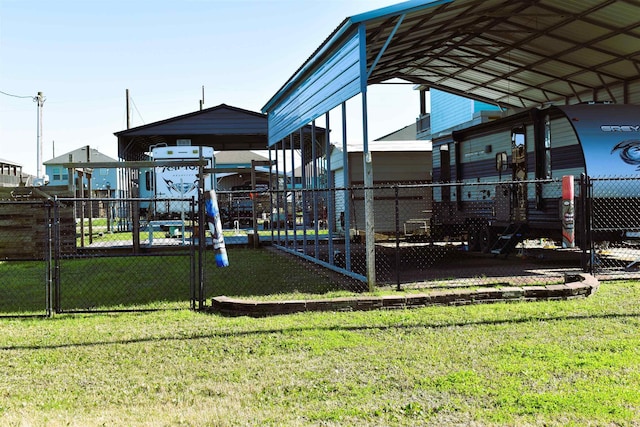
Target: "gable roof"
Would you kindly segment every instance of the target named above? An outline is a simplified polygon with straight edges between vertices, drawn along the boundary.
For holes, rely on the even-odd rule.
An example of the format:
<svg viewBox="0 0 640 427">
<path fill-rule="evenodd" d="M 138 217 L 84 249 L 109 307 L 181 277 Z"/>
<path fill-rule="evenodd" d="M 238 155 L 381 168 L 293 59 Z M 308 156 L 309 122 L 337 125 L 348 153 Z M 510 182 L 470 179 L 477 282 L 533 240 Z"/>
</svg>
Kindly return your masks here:
<svg viewBox="0 0 640 427">
<path fill-rule="evenodd" d="M 61 155 L 42 163 L 45 165 L 58 165 L 71 162 L 69 160 L 69 156 L 72 156 L 72 162 L 85 162 L 88 160 L 91 162 L 116 162 L 117 160 L 99 152 L 97 149 L 89 147 L 89 158 L 87 158 L 87 146 L 83 146 L 75 150 Z"/>
<path fill-rule="evenodd" d="M 114 133 L 118 140 L 118 154 L 121 159 L 128 160 L 145 160 L 146 154 L 153 145 L 163 144 L 173 147 L 178 139 L 189 139 L 192 146 L 206 146 L 213 147 L 215 151 L 242 150 L 267 150 L 267 134 L 268 120 L 265 114 L 223 104 L 220 105 Z M 303 137 L 307 144 L 310 132 L 310 127 L 306 127 Z M 316 132 L 324 132 L 323 128 L 316 127 Z M 299 134 L 297 138 L 299 144 Z"/>
<path fill-rule="evenodd" d="M 220 105 L 114 133 L 118 140 L 118 152 L 120 157 L 129 160 L 139 160 L 152 145 L 160 144 L 175 145 L 177 139 L 190 139 L 193 146 L 210 146 L 217 150 L 241 149 L 245 150 L 254 149 L 266 149 L 267 120 L 265 115 L 224 104 Z"/>
<path fill-rule="evenodd" d="M 412 140 L 416 140 L 417 130 L 417 124 L 418 123 L 414 122 L 410 124 L 394 131 L 388 134 L 378 138 L 374 141 L 391 141 Z"/>
</svg>

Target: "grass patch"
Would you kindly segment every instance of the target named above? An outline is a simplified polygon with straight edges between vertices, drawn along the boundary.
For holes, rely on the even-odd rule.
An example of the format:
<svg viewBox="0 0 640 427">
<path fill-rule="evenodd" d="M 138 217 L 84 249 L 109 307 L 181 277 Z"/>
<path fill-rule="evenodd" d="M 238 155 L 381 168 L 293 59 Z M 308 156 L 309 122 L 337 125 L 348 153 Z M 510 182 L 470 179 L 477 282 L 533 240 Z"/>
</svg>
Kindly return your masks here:
<svg viewBox="0 0 640 427">
<path fill-rule="evenodd" d="M 188 425 L 192 426 L 301 425 L 435 425 L 531 426 L 634 425 L 640 417 L 640 307 L 640 282 L 605 282 L 593 297 L 575 300 L 343 313 L 304 313 L 266 318 L 228 318 L 182 310 L 175 311 L 57 316 L 53 319 L 1 319 L 0 350 L 0 425 Z"/>
</svg>

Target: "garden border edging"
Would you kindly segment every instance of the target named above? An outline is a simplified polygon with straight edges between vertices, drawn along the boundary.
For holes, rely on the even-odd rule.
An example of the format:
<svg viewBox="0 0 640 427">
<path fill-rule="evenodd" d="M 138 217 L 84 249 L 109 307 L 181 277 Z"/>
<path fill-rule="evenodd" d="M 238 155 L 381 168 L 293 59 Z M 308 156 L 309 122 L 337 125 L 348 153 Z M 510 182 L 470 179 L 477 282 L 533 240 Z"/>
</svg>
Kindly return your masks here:
<svg viewBox="0 0 640 427">
<path fill-rule="evenodd" d="M 470 290 L 437 291 L 427 294 L 343 297 L 339 298 L 308 300 L 262 301 L 248 300 L 223 296 L 213 297 L 211 306 L 206 308 L 206 311 L 229 316 L 243 316 L 260 317 L 303 312 L 328 311 L 359 311 L 379 309 L 393 309 L 414 308 L 438 305 L 463 305 L 484 303 L 534 301 L 541 300 L 558 300 L 587 297 L 596 292 L 599 286 L 599 281 L 589 274 L 580 273 L 565 277 L 566 283 L 556 285 L 509 287 L 492 287 Z"/>
</svg>

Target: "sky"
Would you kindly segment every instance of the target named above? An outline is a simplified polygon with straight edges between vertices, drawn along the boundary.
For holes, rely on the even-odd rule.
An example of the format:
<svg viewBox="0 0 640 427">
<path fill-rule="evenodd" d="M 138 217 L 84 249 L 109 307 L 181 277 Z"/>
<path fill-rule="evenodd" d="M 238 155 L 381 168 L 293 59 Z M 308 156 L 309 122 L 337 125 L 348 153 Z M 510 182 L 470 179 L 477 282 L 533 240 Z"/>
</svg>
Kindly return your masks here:
<svg viewBox="0 0 640 427">
<path fill-rule="evenodd" d="M 37 174 L 38 123 L 40 123 L 43 162 L 87 145 L 117 159 L 117 140 L 113 133 L 126 129 L 126 89 L 130 95 L 130 124 L 134 127 L 197 111 L 204 90 L 204 109 L 223 104 L 258 112 L 345 18 L 401 2 L 396 0 L 31 0 L 0 0 L 0 154 L 0 158 L 21 164 L 25 173 Z M 368 88 L 369 138 L 376 139 L 414 122 L 419 113 L 419 97 L 412 85 L 380 85 Z M 363 139 L 359 122 L 360 104 L 351 105 L 347 103 L 350 141 Z M 40 111 L 34 99 L 41 91 L 45 100 Z"/>
</svg>

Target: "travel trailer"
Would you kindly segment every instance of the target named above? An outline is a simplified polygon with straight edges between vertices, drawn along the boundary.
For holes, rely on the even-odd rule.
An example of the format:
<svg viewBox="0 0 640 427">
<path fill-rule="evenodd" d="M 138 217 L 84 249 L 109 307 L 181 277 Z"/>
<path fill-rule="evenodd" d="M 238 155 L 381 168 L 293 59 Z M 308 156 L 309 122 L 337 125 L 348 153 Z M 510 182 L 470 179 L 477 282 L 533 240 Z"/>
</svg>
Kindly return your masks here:
<svg viewBox="0 0 640 427">
<path fill-rule="evenodd" d="M 141 203 L 141 215 L 151 219 L 178 218 L 191 215 L 191 200 L 198 201 L 199 177 L 199 166 L 165 166 L 161 165 L 150 169 L 140 171 L 140 198 L 149 200 Z M 215 163 L 214 154 L 214 149 L 210 147 L 184 146 L 167 146 L 163 145 L 151 147 L 150 157 L 153 161 L 168 160 L 197 160 L 201 157 L 207 161 L 205 168 L 213 168 Z M 214 190 L 214 177 L 212 173 L 204 176 L 204 191 Z M 197 202 L 196 204 L 194 210 L 197 211 Z"/>
<path fill-rule="evenodd" d="M 448 183 L 434 189 L 433 213 L 431 231 L 433 236 L 467 235 L 471 249 L 501 253 L 510 244 L 512 248 L 523 238 L 546 237 L 558 240 L 562 238 L 563 204 L 562 187 L 559 183 L 563 176 L 572 176 L 575 183 L 575 229 L 580 230 L 584 220 L 579 196 L 581 176 L 596 177 L 638 175 L 640 170 L 640 105 L 597 104 L 593 103 L 531 109 L 489 122 L 454 131 L 433 141 L 433 182 Z M 611 186 L 604 188 L 605 182 L 595 183 L 592 189 L 596 196 L 606 198 L 609 204 L 617 209 L 625 209 L 625 201 L 640 197 L 639 181 L 634 181 L 634 186 Z M 629 233 L 611 232 L 592 236 L 594 240 L 621 240 L 640 231 L 640 215 L 632 215 L 639 224 L 628 224 Z M 500 243 L 501 236 L 508 236 L 509 241 Z M 580 243 L 581 236 L 576 232 L 576 240 Z"/>
</svg>

